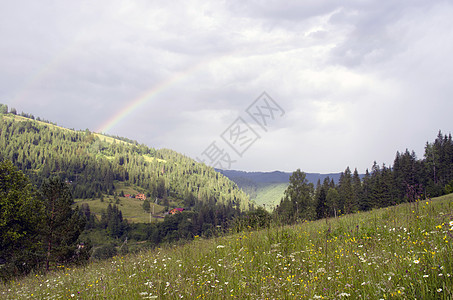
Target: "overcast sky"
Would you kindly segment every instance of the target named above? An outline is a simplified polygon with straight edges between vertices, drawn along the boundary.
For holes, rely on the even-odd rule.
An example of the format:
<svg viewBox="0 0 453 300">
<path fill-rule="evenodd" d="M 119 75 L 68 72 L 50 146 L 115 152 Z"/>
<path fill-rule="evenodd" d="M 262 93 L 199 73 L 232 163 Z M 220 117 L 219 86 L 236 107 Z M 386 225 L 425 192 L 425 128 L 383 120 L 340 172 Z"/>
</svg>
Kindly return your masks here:
<svg viewBox="0 0 453 300">
<path fill-rule="evenodd" d="M 209 163 L 216 154 L 234 161 L 229 168 L 251 171 L 292 171 L 298 168 L 307 172 L 341 172 L 348 166 L 362 172 L 376 161 L 380 164 L 392 164 L 397 150 L 414 150 L 419 158 L 423 157 L 425 142 L 433 142 L 439 130 L 447 134 L 452 130 L 453 94 L 453 5 L 451 1 L 396 1 L 392 0 L 378 1 L 153 1 L 146 0 L 108 1 L 16 1 L 2 1 L 0 12 L 0 102 L 68 128 L 97 131 L 127 137 L 154 148 L 169 148 Z M 272 98 L 255 120 L 246 112 L 265 102 L 254 102 L 264 91 Z M 244 136 L 232 135 L 237 128 Z M 258 126 L 265 118 L 267 126 Z"/>
</svg>

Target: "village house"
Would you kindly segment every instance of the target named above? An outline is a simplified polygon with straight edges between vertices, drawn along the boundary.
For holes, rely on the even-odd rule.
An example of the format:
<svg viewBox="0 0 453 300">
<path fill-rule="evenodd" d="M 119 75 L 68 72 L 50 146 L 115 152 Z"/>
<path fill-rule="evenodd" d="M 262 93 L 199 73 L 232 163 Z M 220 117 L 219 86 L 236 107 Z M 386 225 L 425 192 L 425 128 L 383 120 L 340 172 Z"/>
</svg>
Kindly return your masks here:
<svg viewBox="0 0 453 300">
<path fill-rule="evenodd" d="M 180 213 L 185 209 L 181 208 L 175 208 L 171 210 L 168 212 L 168 213 L 173 215 L 179 213 Z"/>
<path fill-rule="evenodd" d="M 136 199 L 140 199 L 144 201 L 145 199 L 146 201 L 146 197 L 145 194 L 136 194 L 135 197 Z"/>
</svg>

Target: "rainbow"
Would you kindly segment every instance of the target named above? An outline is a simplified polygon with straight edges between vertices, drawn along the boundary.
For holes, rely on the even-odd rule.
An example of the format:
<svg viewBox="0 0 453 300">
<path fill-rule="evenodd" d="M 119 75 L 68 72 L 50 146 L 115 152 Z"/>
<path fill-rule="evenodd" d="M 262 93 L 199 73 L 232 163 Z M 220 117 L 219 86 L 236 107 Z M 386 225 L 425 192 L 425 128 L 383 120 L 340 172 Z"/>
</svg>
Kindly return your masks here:
<svg viewBox="0 0 453 300">
<path fill-rule="evenodd" d="M 236 51 L 222 56 L 204 60 L 192 66 L 181 72 L 177 73 L 171 77 L 157 84 L 157 85 L 146 91 L 138 97 L 131 101 L 115 114 L 112 116 L 102 124 L 100 126 L 96 131 L 98 133 L 106 133 L 118 124 L 129 115 L 131 114 L 140 107 L 157 96 L 164 91 L 178 82 L 188 77 L 193 74 L 197 71 L 202 67 L 206 65 L 215 60 L 217 60 L 233 55 Z"/>
<path fill-rule="evenodd" d="M 162 81 L 155 86 L 148 90 L 135 99 L 131 101 L 115 114 L 112 116 L 102 124 L 100 126 L 95 132 L 101 133 L 105 133 L 121 122 L 121 121 L 140 107 L 144 104 L 152 99 L 173 85 L 185 78 L 199 69 L 202 64 L 200 63 L 182 72 L 177 73 L 169 79 Z"/>
<path fill-rule="evenodd" d="M 102 133 L 106 133 L 128 116 L 140 107 L 170 87 L 193 74 L 204 66 L 214 61 L 218 61 L 228 57 L 230 57 L 239 52 L 237 49 L 233 51 L 219 56 L 204 59 L 181 72 L 178 72 L 169 78 L 160 82 L 131 101 L 130 101 L 122 108 L 103 123 L 99 127 L 95 132 Z M 32 76 L 26 80 L 17 94 L 9 105 L 19 104 L 28 94 L 33 86 L 37 86 L 42 81 L 53 73 L 65 62 L 72 57 L 76 48 L 77 44 L 75 43 L 65 48 L 60 54 L 59 54 L 42 67 Z"/>
</svg>

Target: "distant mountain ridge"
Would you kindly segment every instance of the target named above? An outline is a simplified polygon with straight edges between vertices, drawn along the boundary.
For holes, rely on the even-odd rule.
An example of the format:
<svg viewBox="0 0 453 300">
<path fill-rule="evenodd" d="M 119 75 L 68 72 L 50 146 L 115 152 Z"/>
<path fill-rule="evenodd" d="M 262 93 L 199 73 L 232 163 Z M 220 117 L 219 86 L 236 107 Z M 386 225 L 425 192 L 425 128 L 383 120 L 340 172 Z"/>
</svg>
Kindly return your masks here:
<svg viewBox="0 0 453 300">
<path fill-rule="evenodd" d="M 291 172 L 271 171 L 273 172 L 251 172 L 235 170 L 226 170 L 216 169 L 216 171 L 220 173 L 234 181 L 239 178 L 247 179 L 256 183 L 288 183 L 289 179 L 292 174 Z M 327 174 L 315 173 L 306 173 L 306 177 L 309 182 L 315 184 L 315 186 L 319 179 L 321 182 L 328 177 L 338 183 L 341 173 L 331 173 Z"/>
<path fill-rule="evenodd" d="M 250 172 L 235 170 L 225 170 L 217 169 L 215 170 L 237 184 L 237 186 L 245 192 L 256 205 L 262 206 L 269 210 L 271 210 L 279 204 L 289 183 L 289 179 L 292 173 L 279 171 L 265 172 Z M 309 182 L 316 186 L 318 180 L 322 183 L 325 178 L 333 179 L 336 184 L 338 182 L 342 173 L 331 173 L 327 174 L 315 173 L 306 173 L 306 177 Z"/>
</svg>

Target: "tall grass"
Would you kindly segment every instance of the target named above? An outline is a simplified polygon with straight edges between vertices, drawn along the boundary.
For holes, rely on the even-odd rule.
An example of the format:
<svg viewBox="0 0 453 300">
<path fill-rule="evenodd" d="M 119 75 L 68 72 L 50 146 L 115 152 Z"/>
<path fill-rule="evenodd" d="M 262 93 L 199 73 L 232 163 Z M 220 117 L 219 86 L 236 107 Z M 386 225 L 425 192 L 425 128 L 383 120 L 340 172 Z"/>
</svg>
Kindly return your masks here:
<svg viewBox="0 0 453 300">
<path fill-rule="evenodd" d="M 453 299 L 453 194 L 435 199 L 331 219 L 295 225 L 248 232 L 207 240 L 197 238 L 187 245 L 177 245 L 94 263 L 84 268 L 65 268 L 46 275 L 34 275 L 0 286 L 0 297 L 6 299 L 59 299 L 63 298 L 86 299 L 220 299 L 344 299 Z"/>
</svg>

